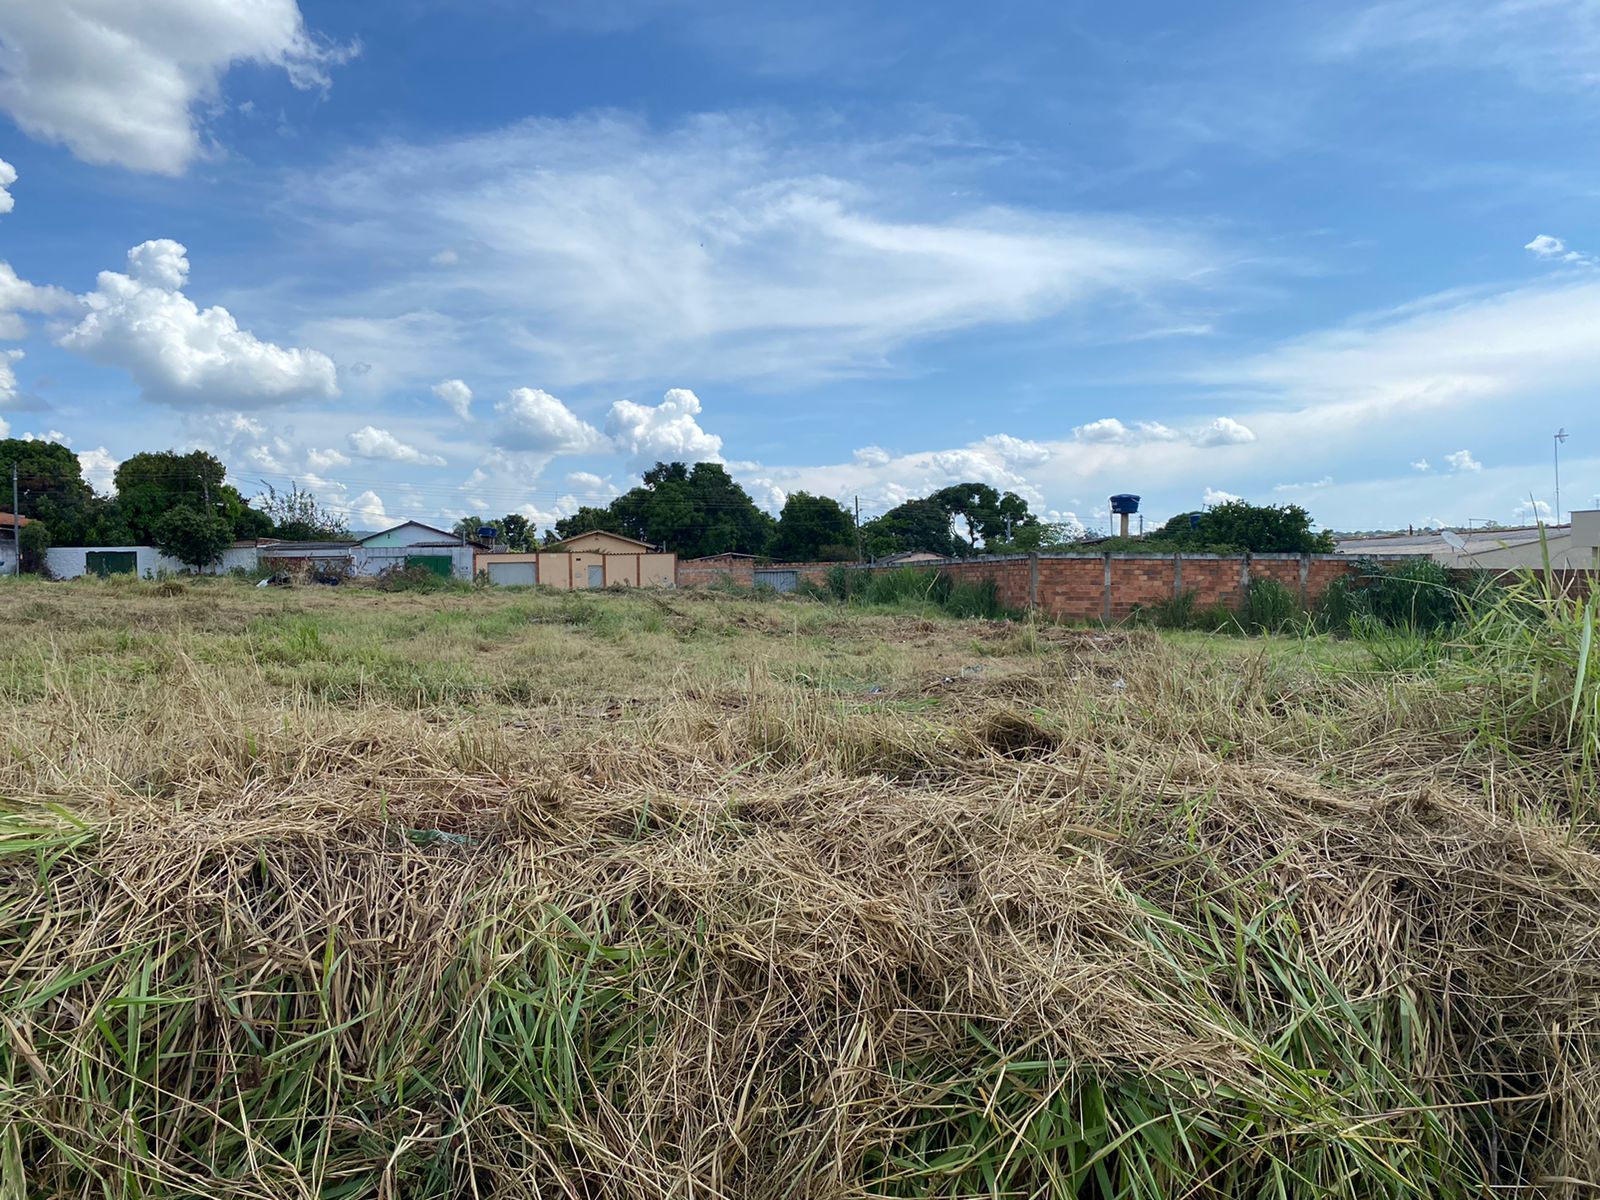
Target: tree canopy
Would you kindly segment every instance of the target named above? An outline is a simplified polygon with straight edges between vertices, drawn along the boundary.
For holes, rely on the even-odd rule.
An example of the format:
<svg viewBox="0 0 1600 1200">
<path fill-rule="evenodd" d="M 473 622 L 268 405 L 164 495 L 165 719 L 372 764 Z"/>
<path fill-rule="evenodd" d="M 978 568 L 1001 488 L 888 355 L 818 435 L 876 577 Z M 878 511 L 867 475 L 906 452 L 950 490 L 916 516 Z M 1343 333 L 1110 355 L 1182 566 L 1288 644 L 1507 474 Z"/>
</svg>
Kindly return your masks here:
<svg viewBox="0 0 1600 1200">
<path fill-rule="evenodd" d="M 776 522 L 760 509 L 720 463 L 703 462 L 692 465 L 659 462 L 644 475 L 643 483 L 613 500 L 606 508 L 585 507 L 555 524 L 553 541 L 596 530 L 604 530 L 667 546 L 686 559 L 726 552 L 764 555 L 774 535 Z"/>
<path fill-rule="evenodd" d="M 288 490 L 280 492 L 267 483 L 265 493 L 254 497 L 254 512 L 267 522 L 267 532 L 256 536 L 270 536 L 289 541 L 314 541 L 341 540 L 350 536 L 347 518 L 324 507 L 312 492 L 292 482 Z"/>
<path fill-rule="evenodd" d="M 947 557 L 959 555 L 965 546 L 953 533 L 950 512 L 934 498 L 921 498 L 906 501 L 875 518 L 863 523 L 862 530 L 865 551 L 871 558 L 880 558 L 902 552 L 925 551 Z"/>
<path fill-rule="evenodd" d="M 798 491 L 789 495 L 781 511 L 771 549 L 772 557 L 784 561 L 847 561 L 857 558 L 855 521 L 852 516 L 835 500 Z"/>
<path fill-rule="evenodd" d="M 1281 553 L 1328 553 L 1335 549 L 1331 533 L 1313 531 L 1309 511 L 1298 505 L 1255 505 L 1242 500 L 1231 500 L 1196 513 L 1178 514 L 1140 542 L 1141 546 L 1153 549 L 1168 548 L 1224 552 Z"/>
</svg>

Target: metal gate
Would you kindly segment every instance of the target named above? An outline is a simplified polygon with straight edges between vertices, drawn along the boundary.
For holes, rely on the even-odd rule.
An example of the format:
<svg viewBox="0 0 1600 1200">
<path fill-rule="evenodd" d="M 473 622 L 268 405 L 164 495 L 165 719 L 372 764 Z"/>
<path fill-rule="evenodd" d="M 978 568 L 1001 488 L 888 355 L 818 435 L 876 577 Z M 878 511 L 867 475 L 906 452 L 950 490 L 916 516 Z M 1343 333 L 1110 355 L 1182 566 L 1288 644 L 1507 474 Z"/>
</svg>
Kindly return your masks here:
<svg viewBox="0 0 1600 1200">
<path fill-rule="evenodd" d="M 587 587 L 592 588 L 605 588 L 605 569 L 604 564 L 595 564 L 587 566 Z"/>
<path fill-rule="evenodd" d="M 753 572 L 755 586 L 765 586 L 779 592 L 793 592 L 797 590 L 799 577 L 797 570 L 768 569 L 758 569 Z"/>
<path fill-rule="evenodd" d="M 451 557 L 447 555 L 408 555 L 405 560 L 405 564 L 408 568 L 413 567 L 421 567 L 442 578 L 451 578 L 453 574 L 453 565 Z"/>
<path fill-rule="evenodd" d="M 137 574 L 137 551 L 88 551 L 85 556 L 85 567 L 86 573 L 104 577 L 116 574 Z"/>
<path fill-rule="evenodd" d="M 533 561 L 495 562 L 491 561 L 487 568 L 489 580 L 493 584 L 500 586 L 531 586 L 537 583 L 537 563 Z"/>
</svg>

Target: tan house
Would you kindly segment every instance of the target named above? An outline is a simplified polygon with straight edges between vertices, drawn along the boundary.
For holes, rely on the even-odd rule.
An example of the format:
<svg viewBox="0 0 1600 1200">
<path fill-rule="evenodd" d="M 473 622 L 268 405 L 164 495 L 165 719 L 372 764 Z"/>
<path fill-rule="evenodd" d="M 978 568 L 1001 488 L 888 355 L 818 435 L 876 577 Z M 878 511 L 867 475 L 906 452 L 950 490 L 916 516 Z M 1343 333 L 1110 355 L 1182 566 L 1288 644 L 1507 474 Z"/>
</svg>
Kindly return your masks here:
<svg viewBox="0 0 1600 1200">
<path fill-rule="evenodd" d="M 676 556 L 645 542 L 606 531 L 592 531 L 552 544 L 534 553 L 478 553 L 475 560 L 475 572 L 485 574 L 491 583 L 503 586 L 544 586 L 565 589 L 587 589 L 619 585 L 639 587 L 672 588 L 676 583 Z"/>
</svg>

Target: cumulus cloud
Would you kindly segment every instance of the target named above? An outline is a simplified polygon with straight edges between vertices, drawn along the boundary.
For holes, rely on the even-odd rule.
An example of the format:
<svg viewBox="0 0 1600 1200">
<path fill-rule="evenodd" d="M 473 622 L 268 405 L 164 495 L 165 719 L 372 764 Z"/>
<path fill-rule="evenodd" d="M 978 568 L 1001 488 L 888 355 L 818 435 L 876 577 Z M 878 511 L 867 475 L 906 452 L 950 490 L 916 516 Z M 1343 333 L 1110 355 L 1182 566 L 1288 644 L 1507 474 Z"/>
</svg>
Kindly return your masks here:
<svg viewBox="0 0 1600 1200">
<path fill-rule="evenodd" d="M 443 457 L 426 453 L 402 441 L 390 432 L 368 425 L 349 434 L 347 440 L 352 450 L 362 457 L 426 466 L 444 466 L 446 461 Z"/>
<path fill-rule="evenodd" d="M 307 31 L 295 0 L 123 0 L 53 0 L 0 5 L 0 105 L 29 136 L 66 145 L 81 160 L 167 174 L 180 174 L 203 149 L 197 111 L 218 101 L 220 76 L 234 63 L 247 62 L 283 69 L 297 89 L 327 88 L 329 67 L 348 60 L 354 48 L 330 45 Z"/>
<path fill-rule="evenodd" d="M 585 471 L 577 471 L 566 474 L 565 480 L 569 487 L 587 496 L 604 495 L 617 495 L 617 488 L 606 479 L 594 473 Z"/>
<path fill-rule="evenodd" d="M 599 430 L 580 419 L 560 399 L 541 389 L 524 387 L 513 390 L 506 400 L 496 405 L 495 410 L 503 419 L 495 441 L 506 449 L 549 456 L 598 452 L 606 448 L 606 440 Z"/>
<path fill-rule="evenodd" d="M 10 194 L 9 188 L 16 183 L 18 176 L 14 166 L 0 158 L 0 214 L 9 213 L 14 209 L 14 197 Z"/>
<path fill-rule="evenodd" d="M 1537 258 L 1574 264 L 1593 265 L 1596 261 L 1594 256 L 1569 249 L 1563 239 L 1544 234 L 1539 234 L 1523 247 Z"/>
<path fill-rule="evenodd" d="M 466 383 L 459 379 L 446 379 L 435 385 L 432 390 L 434 395 L 448 405 L 458 418 L 464 421 L 472 420 L 470 409 L 473 393 Z"/>
<path fill-rule="evenodd" d="M 333 398 L 339 394 L 335 365 L 326 355 L 311 349 L 285 349 L 243 330 L 224 307 L 201 309 L 181 290 L 189 270 L 185 246 L 165 238 L 143 243 L 128 252 L 128 273 L 101 271 L 95 291 L 81 298 L 89 311 L 58 343 L 101 364 L 126 369 L 149 400 L 185 408 L 254 406 Z"/>
<path fill-rule="evenodd" d="M 1181 436 L 1178 432 L 1157 421 L 1140 420 L 1128 425 L 1114 417 L 1104 418 L 1075 427 L 1072 433 L 1076 439 L 1083 442 L 1116 445 L 1133 445 L 1143 442 L 1176 440 Z"/>
<path fill-rule="evenodd" d="M 309 449 L 306 455 L 306 461 L 312 468 L 319 472 L 340 467 L 348 466 L 352 461 L 347 455 L 334 448 L 320 449 Z"/>
<path fill-rule="evenodd" d="M 1256 435 L 1251 429 L 1230 417 L 1218 417 L 1194 435 L 1193 442 L 1196 446 L 1209 447 L 1246 444 L 1256 441 Z"/>
<path fill-rule="evenodd" d="M 0 350 L 0 407 L 8 406 L 16 401 L 18 391 L 18 383 L 12 363 L 24 357 L 24 352 L 16 349 Z"/>
<path fill-rule="evenodd" d="M 1481 472 L 1482 464 L 1475 460 L 1470 450 L 1462 449 L 1444 456 L 1446 462 L 1452 471 L 1458 473 Z"/>
<path fill-rule="evenodd" d="M 636 464 L 647 464 L 657 461 L 720 461 L 722 438 L 704 431 L 696 419 L 703 409 L 695 393 L 687 389 L 675 388 L 667 391 L 659 405 L 652 406 L 626 401 L 614 402 L 607 416 L 606 429 L 618 450 Z"/>
<path fill-rule="evenodd" d="M 1531 498 L 1524 501 L 1514 508 L 1511 515 L 1514 521 L 1546 521 L 1551 515 L 1551 507 L 1546 501 Z"/>
<path fill-rule="evenodd" d="M 1426 457 L 1409 463 L 1413 470 L 1422 473 L 1426 473 L 1431 471 L 1431 465 Z"/>
<path fill-rule="evenodd" d="M 1202 499 L 1205 506 L 1209 507 L 1225 503 L 1238 501 L 1243 498 L 1236 494 L 1219 489 L 1208 487 L 1204 491 Z"/>
<path fill-rule="evenodd" d="M 8 262 L 0 259 L 0 338 L 17 339 L 26 336 L 26 328 L 20 313 L 48 313 L 68 310 L 77 306 L 77 300 L 68 292 L 57 287 L 35 285 L 20 278 Z"/>
<path fill-rule="evenodd" d="M 90 450 L 79 452 L 77 457 L 84 477 L 97 492 L 108 494 L 114 490 L 114 473 L 120 463 L 103 445 Z"/>
<path fill-rule="evenodd" d="M 885 465 L 892 460 L 892 456 L 884 449 L 876 445 L 872 445 L 854 450 L 852 457 L 856 463 L 869 467 L 877 467 Z"/>
</svg>

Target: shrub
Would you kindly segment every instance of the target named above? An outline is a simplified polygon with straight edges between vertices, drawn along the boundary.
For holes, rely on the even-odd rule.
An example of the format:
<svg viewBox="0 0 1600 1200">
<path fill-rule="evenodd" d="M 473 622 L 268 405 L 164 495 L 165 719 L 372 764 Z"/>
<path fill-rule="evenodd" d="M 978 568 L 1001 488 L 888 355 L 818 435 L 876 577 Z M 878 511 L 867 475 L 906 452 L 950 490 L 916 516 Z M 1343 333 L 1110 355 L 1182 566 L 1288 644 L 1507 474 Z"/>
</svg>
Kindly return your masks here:
<svg viewBox="0 0 1600 1200">
<path fill-rule="evenodd" d="M 438 575 L 424 567 L 413 565 L 391 567 L 379 574 L 376 579 L 377 586 L 382 590 L 390 592 L 433 592 L 470 590 L 471 585 L 465 581 Z"/>
<path fill-rule="evenodd" d="M 1248 631 L 1258 633 L 1280 633 L 1291 627 L 1301 614 L 1296 596 L 1278 580 L 1267 578 L 1250 580 L 1239 616 L 1240 624 Z"/>
</svg>

